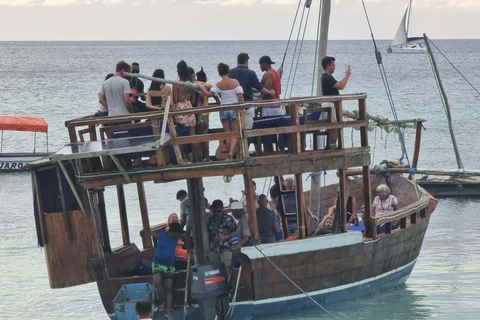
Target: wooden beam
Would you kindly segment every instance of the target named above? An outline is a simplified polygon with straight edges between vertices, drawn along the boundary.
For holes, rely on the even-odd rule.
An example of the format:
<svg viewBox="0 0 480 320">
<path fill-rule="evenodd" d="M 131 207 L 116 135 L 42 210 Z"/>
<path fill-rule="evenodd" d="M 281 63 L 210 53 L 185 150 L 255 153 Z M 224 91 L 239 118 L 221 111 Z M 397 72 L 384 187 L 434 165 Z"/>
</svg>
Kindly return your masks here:
<svg viewBox="0 0 480 320">
<path fill-rule="evenodd" d="M 37 205 L 38 219 L 40 227 L 42 241 L 44 245 L 48 242 L 47 233 L 43 208 L 43 204 L 41 196 L 41 190 L 39 182 L 39 178 L 37 170 L 34 170 L 33 173 L 36 201 Z"/>
<path fill-rule="evenodd" d="M 345 169 L 339 169 L 338 172 L 339 177 L 340 197 L 341 201 L 339 205 L 340 205 L 340 212 L 341 214 L 340 225 L 341 232 L 346 232 L 347 230 L 347 200 L 348 202 L 347 185 L 345 171 Z"/>
<path fill-rule="evenodd" d="M 183 159 L 179 144 L 180 145 L 182 143 L 174 142 L 178 139 L 175 126 L 172 117 L 167 117 L 167 121 L 172 139 L 166 143 L 168 144 L 166 145 L 173 144 L 173 146 L 176 158 L 177 164 L 181 164 L 183 163 Z M 192 138 L 194 137 L 189 137 Z"/>
<path fill-rule="evenodd" d="M 103 250 L 106 251 L 111 251 L 111 247 L 109 233 L 107 216 L 106 212 L 105 199 L 104 192 L 105 192 L 103 188 L 99 189 L 97 189 L 98 203 L 100 215 L 100 219 L 102 227 L 103 241 Z"/>
<path fill-rule="evenodd" d="M 205 203 L 204 190 L 202 178 L 192 178 L 187 180 L 188 192 L 191 211 L 193 221 L 195 250 L 198 261 L 195 263 L 205 263 L 209 250 L 209 242 L 207 220 L 205 209 L 206 205 Z"/>
<path fill-rule="evenodd" d="M 69 219 L 68 210 L 66 206 L 64 191 L 63 189 L 62 176 L 59 165 L 56 168 L 56 173 L 59 190 L 60 199 L 64 218 L 65 223 L 65 227 L 68 240 L 70 243 L 72 240 L 72 236 L 70 227 L 70 223 Z"/>
<path fill-rule="evenodd" d="M 117 192 L 118 205 L 119 209 L 120 219 L 122 234 L 123 245 L 129 245 L 131 244 L 130 240 L 128 223 L 127 212 L 126 204 L 125 199 L 125 193 L 124 188 L 122 184 L 116 186 Z"/>
<path fill-rule="evenodd" d="M 302 239 L 306 238 L 307 232 L 306 228 L 305 199 L 303 189 L 303 179 L 302 174 L 295 174 L 296 201 L 297 207 L 297 222 L 299 233 L 299 238 Z"/>
<path fill-rule="evenodd" d="M 288 224 L 286 220 L 285 209 L 282 192 L 283 188 L 280 177 L 275 175 L 274 180 L 275 178 L 275 182 L 279 187 L 279 191 L 277 205 L 279 209 L 277 209 L 277 210 L 280 215 L 280 216 L 282 223 L 282 227 L 284 234 L 284 238 L 287 238 L 289 234 L 288 229 Z"/>
<path fill-rule="evenodd" d="M 422 121 L 418 121 L 417 124 L 415 139 L 414 151 L 412 163 L 412 168 L 417 168 L 419 155 L 421 142 L 421 136 L 423 125 Z"/>
<path fill-rule="evenodd" d="M 138 195 L 141 214 L 143 231 L 142 238 L 143 249 L 153 248 L 152 244 L 152 240 L 150 228 L 150 224 L 147 205 L 144 186 L 143 182 L 137 182 L 137 189 Z"/>
<path fill-rule="evenodd" d="M 251 233 L 254 239 L 259 239 L 258 223 L 257 221 L 256 208 L 257 208 L 255 200 L 255 188 L 253 184 L 253 180 L 249 179 L 244 175 L 245 197 L 246 195 L 247 206 L 248 220 Z"/>
<path fill-rule="evenodd" d="M 131 183 L 132 182 L 128 174 L 125 169 L 122 165 L 118 159 L 115 155 L 110 155 L 111 158 L 124 177 L 127 183 Z"/>
<path fill-rule="evenodd" d="M 227 139 L 240 139 L 240 133 L 235 131 L 229 131 L 231 132 L 214 133 L 204 134 L 192 136 L 172 137 L 165 145 L 178 145 L 191 143 L 195 143 L 208 142 Z"/>
<path fill-rule="evenodd" d="M 62 161 L 59 161 L 57 162 L 61 169 L 69 186 L 72 191 L 77 202 L 83 213 L 85 213 L 85 208 L 79 194 L 78 193 L 69 174 Z"/>
</svg>

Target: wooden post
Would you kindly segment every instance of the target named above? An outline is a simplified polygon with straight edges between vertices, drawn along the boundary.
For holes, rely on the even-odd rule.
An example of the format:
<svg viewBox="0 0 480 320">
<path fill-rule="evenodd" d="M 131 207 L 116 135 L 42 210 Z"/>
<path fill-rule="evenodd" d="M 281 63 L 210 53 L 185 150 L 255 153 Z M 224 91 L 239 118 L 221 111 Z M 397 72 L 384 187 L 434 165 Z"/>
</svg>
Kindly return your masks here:
<svg viewBox="0 0 480 320">
<path fill-rule="evenodd" d="M 275 183 L 279 186 L 278 200 L 277 205 L 279 209 L 277 211 L 279 212 L 282 224 L 282 228 L 284 233 L 284 238 L 287 238 L 289 234 L 288 231 L 288 225 L 286 220 L 285 209 L 282 192 L 283 188 L 282 187 L 281 180 L 279 176 L 275 176 L 274 179 L 275 179 Z"/>
<path fill-rule="evenodd" d="M 244 131 L 245 133 L 246 127 L 246 120 L 245 109 L 241 109 L 237 110 L 237 114 L 240 120 L 240 124 L 239 128 L 240 132 L 240 136 L 239 143 L 241 147 L 241 151 L 243 154 L 243 158 L 248 158 L 249 156 L 249 147 L 248 149 L 249 144 L 249 142 L 248 144 L 249 138 L 244 136 L 242 140 L 242 138 Z"/>
<path fill-rule="evenodd" d="M 169 164 L 169 158 L 165 154 L 169 155 L 167 151 L 166 153 L 163 146 L 159 146 L 156 150 L 157 164 L 158 168 L 166 165 Z M 152 130 L 154 135 L 160 135 L 160 122 L 158 118 L 156 119 L 152 119 Z"/>
<path fill-rule="evenodd" d="M 139 200 L 141 214 L 143 230 L 142 239 L 143 249 L 152 248 L 152 239 L 151 235 L 149 218 L 144 186 L 143 182 L 137 182 L 137 189 Z"/>
<path fill-rule="evenodd" d="M 257 220 L 256 212 L 255 193 L 255 188 L 253 184 L 253 180 L 249 179 L 244 174 L 244 179 L 245 193 L 247 204 L 248 219 L 250 230 L 252 235 L 255 239 L 259 239 L 259 234 Z"/>
<path fill-rule="evenodd" d="M 334 108 L 333 112 L 336 112 L 337 123 L 343 123 L 343 114 L 342 101 L 335 101 L 334 104 Z M 337 137 L 338 143 L 338 147 L 339 149 L 343 149 L 344 147 L 344 135 L 343 128 L 339 128 L 341 129 L 338 129 L 338 139 Z"/>
<path fill-rule="evenodd" d="M 123 185 L 116 185 L 117 191 L 118 205 L 119 209 L 121 226 L 122 234 L 123 245 L 129 245 L 131 244 L 130 240 L 127 213 L 125 198 L 125 193 Z"/>
<path fill-rule="evenodd" d="M 340 226 L 341 224 L 341 232 L 346 232 L 347 230 L 347 214 L 346 216 L 347 206 L 348 197 L 347 190 L 347 184 L 346 180 L 345 169 L 340 169 L 338 170 L 339 174 L 340 196 L 341 201 L 339 204 L 341 209 L 340 214 L 341 212 Z"/>
<path fill-rule="evenodd" d="M 203 183 L 202 178 L 193 178 L 191 179 L 187 179 L 188 192 L 191 211 L 194 229 L 194 240 L 196 255 L 198 260 L 197 263 L 205 263 L 209 250 L 209 239 L 207 222 L 207 218 L 205 210 L 206 205 L 205 201 Z"/>
<path fill-rule="evenodd" d="M 300 174 L 295 174 L 296 201 L 297 207 L 297 224 L 299 232 L 299 238 L 303 240 L 306 236 L 306 224 L 305 205 L 305 201 L 303 189 L 303 180 L 301 172 Z"/>
<path fill-rule="evenodd" d="M 421 139 L 422 128 L 423 122 L 418 120 L 417 125 L 415 139 L 414 153 L 413 156 L 412 164 L 412 168 L 417 168 L 418 161 L 420 149 Z"/>
<path fill-rule="evenodd" d="M 68 241 L 72 242 L 72 237 L 70 227 L 68 212 L 68 210 L 66 206 L 64 193 L 62 179 L 62 174 L 59 166 L 57 163 L 56 170 L 56 174 L 58 183 L 60 199 L 64 218 L 65 222 L 65 225 Z"/>
<path fill-rule="evenodd" d="M 111 247 L 109 235 L 108 223 L 106 211 L 104 192 L 104 189 L 97 189 L 98 203 L 100 215 L 100 219 L 102 227 L 103 241 L 103 250 L 106 251 L 111 251 Z"/>
<path fill-rule="evenodd" d="M 41 194 L 40 195 L 41 190 L 39 182 L 38 172 L 35 169 L 33 172 L 34 183 L 35 185 L 35 191 L 37 207 L 38 215 L 38 219 L 40 227 L 42 241 L 44 246 L 48 241 L 47 236 L 47 232 L 45 223 L 45 219 L 43 209 L 43 205 L 42 201 Z"/>
<path fill-rule="evenodd" d="M 164 119 L 164 121 L 167 121 L 172 139 L 175 139 L 177 136 L 175 127 L 172 117 L 168 117 L 168 119 Z M 183 159 L 182 154 L 180 148 L 180 146 L 175 142 L 174 146 L 173 146 L 177 162 L 177 164 L 181 164 L 183 163 Z"/>
<path fill-rule="evenodd" d="M 362 167 L 363 180 L 364 202 L 364 216 L 363 218 L 366 230 L 365 232 L 365 236 L 371 238 L 376 238 L 376 228 L 375 221 L 372 216 L 372 203 L 371 188 L 370 173 L 370 169 L 368 165 Z M 367 121 L 366 103 L 365 99 L 358 100 L 359 108 L 359 120 Z M 364 147 L 368 146 L 368 123 L 366 127 L 361 127 L 360 130 L 361 146 Z"/>
</svg>

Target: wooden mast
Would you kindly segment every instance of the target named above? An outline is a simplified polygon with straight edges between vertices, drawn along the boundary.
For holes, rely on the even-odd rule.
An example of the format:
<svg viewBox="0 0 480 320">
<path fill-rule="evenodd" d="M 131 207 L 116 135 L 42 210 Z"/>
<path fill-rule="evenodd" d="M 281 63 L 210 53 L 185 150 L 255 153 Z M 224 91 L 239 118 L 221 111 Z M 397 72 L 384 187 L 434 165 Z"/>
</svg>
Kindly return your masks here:
<svg viewBox="0 0 480 320">
<path fill-rule="evenodd" d="M 454 133 L 452 120 L 450 110 L 448 99 L 443 86 L 437 66 L 436 61 L 433 54 L 428 40 L 429 40 L 424 32 L 424 41 L 426 45 L 429 56 L 431 60 L 434 71 L 434 74 L 441 92 L 443 98 L 445 103 L 446 114 L 448 123 L 449 130 L 453 145 L 457 163 L 458 169 L 464 169 L 461 160 Z"/>
<path fill-rule="evenodd" d="M 208 233 L 207 218 L 205 209 L 206 205 L 205 202 L 203 182 L 202 178 L 191 178 L 187 180 L 189 201 L 194 227 L 194 235 L 195 251 L 197 260 L 197 263 L 206 263 L 206 257 L 209 251 L 209 244 Z"/>
<path fill-rule="evenodd" d="M 321 19 L 320 35 L 318 52 L 317 61 L 317 74 L 316 95 L 319 96 L 323 95 L 320 80 L 324 70 L 321 63 L 322 59 L 327 55 L 328 35 L 329 29 L 329 23 L 331 7 L 331 0 L 322 0 L 320 6 L 321 4 L 321 17 L 318 18 Z M 311 181 L 310 194 L 310 207 L 313 214 L 320 217 L 320 193 L 321 181 L 320 177 L 321 171 L 316 173 L 312 173 Z M 317 145 L 322 145 L 317 143 Z"/>
</svg>

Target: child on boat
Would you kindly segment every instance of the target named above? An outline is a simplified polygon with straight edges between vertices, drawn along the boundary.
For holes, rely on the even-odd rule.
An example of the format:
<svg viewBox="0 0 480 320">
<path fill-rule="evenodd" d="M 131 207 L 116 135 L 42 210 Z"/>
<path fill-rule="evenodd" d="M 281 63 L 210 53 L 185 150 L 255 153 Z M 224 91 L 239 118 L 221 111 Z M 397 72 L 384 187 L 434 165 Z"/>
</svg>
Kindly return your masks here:
<svg viewBox="0 0 480 320">
<path fill-rule="evenodd" d="M 158 240 L 154 255 L 154 259 L 152 265 L 153 278 L 154 282 L 154 287 L 161 303 L 160 304 L 160 308 L 166 305 L 167 310 L 165 315 L 169 319 L 173 319 L 171 316 L 171 310 L 173 298 L 173 280 L 175 273 L 174 261 L 175 257 L 175 249 L 178 241 L 182 236 L 184 232 L 179 222 L 176 214 L 170 214 L 168 221 L 168 231 L 160 231 L 158 235 Z"/>
</svg>

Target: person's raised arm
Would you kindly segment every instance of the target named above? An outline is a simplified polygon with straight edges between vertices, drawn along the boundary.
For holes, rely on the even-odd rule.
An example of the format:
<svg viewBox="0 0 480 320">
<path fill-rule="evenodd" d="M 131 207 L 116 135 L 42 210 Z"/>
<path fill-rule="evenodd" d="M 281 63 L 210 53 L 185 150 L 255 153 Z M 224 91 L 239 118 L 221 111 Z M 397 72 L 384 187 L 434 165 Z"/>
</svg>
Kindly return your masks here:
<svg viewBox="0 0 480 320">
<path fill-rule="evenodd" d="M 199 84 L 199 87 L 204 95 L 207 97 L 214 97 L 214 96 L 216 93 L 211 90 L 212 91 L 207 91 L 205 87 L 206 87 L 205 84 Z"/>
<path fill-rule="evenodd" d="M 351 70 L 349 69 L 346 70 L 345 76 L 342 80 L 337 82 L 333 87 L 339 90 L 343 90 L 347 84 L 349 78 L 351 74 Z"/>
<path fill-rule="evenodd" d="M 105 95 L 100 93 L 99 96 L 99 103 L 103 106 L 108 110 L 108 106 L 106 100 Z"/>
</svg>

